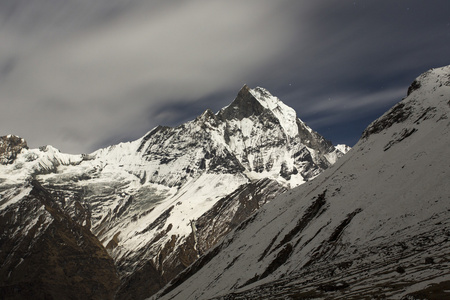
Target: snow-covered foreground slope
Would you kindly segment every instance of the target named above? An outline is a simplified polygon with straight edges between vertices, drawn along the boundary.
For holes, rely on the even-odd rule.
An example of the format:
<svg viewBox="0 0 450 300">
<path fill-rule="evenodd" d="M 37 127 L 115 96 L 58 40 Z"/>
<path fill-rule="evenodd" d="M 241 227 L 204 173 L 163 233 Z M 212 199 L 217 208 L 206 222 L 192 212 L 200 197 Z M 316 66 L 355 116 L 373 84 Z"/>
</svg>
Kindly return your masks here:
<svg viewBox="0 0 450 300">
<path fill-rule="evenodd" d="M 109 147 L 90 154 L 76 155 L 65 154 L 50 146 L 28 150 L 25 140 L 12 136 L 1 137 L 0 144 L 0 215 L 8 224 L 20 218 L 31 218 L 30 224 L 37 224 L 42 214 L 24 215 L 21 208 L 27 206 L 32 181 L 36 180 L 52 197 L 55 207 L 78 224 L 93 233 L 103 245 L 114 260 L 122 282 L 117 299 L 142 298 L 155 292 L 196 259 L 253 212 L 280 193 L 310 180 L 332 164 L 348 150 L 344 147 L 335 147 L 297 118 L 294 110 L 262 88 L 251 89 L 244 85 L 232 103 L 215 114 L 208 110 L 194 120 L 174 128 L 158 126 L 138 140 Z M 12 229 L 11 235 L 25 235 L 27 231 Z M 12 237 L 3 236 L 0 242 L 7 241 Z M 142 283 L 140 278 L 151 278 Z M 43 234 L 48 227 L 42 227 Z"/>
<path fill-rule="evenodd" d="M 229 234 L 222 241 L 183 272 L 159 293 L 153 299 L 375 299 L 450 299 L 450 293 L 450 108 L 450 66 L 429 71 L 418 77 L 408 90 L 408 96 L 368 127 L 360 140 L 348 154 L 314 180 L 283 194 L 263 207 Z"/>
</svg>

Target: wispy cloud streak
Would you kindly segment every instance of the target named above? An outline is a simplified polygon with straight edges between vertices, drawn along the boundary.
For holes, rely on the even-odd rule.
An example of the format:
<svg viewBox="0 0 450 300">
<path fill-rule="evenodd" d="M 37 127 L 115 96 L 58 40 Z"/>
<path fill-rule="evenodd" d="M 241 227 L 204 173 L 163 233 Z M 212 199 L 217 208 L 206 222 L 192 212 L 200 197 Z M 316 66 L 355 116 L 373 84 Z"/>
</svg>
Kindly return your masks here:
<svg viewBox="0 0 450 300">
<path fill-rule="evenodd" d="M 310 2 L 288 0 L 210 1 L 202 0 L 182 1 L 106 0 L 91 1 L 85 0 L 0 1 L 0 100 L 2 104 L 0 115 L 0 134 L 14 133 L 25 137 L 32 147 L 50 143 L 66 152 L 88 152 L 112 143 L 138 138 L 157 124 L 173 125 L 194 117 L 203 108 L 217 110 L 231 101 L 243 84 L 265 87 L 295 109 L 301 118 L 308 119 L 310 125 L 339 127 L 338 121 L 356 122 L 355 112 L 372 119 L 397 99 L 415 76 L 429 68 L 448 63 L 448 49 L 450 45 L 448 1 L 435 1 L 433 6 L 420 1 L 337 1 L 325 0 Z"/>
</svg>

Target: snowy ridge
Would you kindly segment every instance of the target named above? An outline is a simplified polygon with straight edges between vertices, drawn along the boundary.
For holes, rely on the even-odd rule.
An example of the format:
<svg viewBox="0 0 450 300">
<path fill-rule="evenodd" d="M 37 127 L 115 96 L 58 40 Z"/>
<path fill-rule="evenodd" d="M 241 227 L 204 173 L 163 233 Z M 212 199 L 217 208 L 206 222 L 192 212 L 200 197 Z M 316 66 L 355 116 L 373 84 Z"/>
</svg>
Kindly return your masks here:
<svg viewBox="0 0 450 300">
<path fill-rule="evenodd" d="M 81 163 L 85 158 L 81 155 L 74 155 L 61 153 L 59 150 L 51 146 L 45 146 L 38 149 L 30 149 L 22 148 L 15 159 L 14 164 L 9 164 L 2 166 L 2 174 L 0 175 L 3 182 L 10 184 L 20 183 L 39 174 L 55 171 L 58 166 L 75 166 Z"/>
<path fill-rule="evenodd" d="M 64 213 L 96 236 L 114 260 L 122 281 L 117 298 L 149 296 L 205 252 L 238 224 L 262 205 L 282 192 L 311 180 L 344 154 L 298 119 L 294 111 L 261 87 L 252 90 L 245 85 L 232 103 L 215 114 L 208 110 L 194 120 L 174 128 L 158 126 L 138 140 L 100 149 L 90 154 L 74 155 L 64 154 L 50 146 L 29 150 L 22 140 L 5 139 L 5 164 L 0 165 L 0 208 L 5 209 L 12 205 L 26 201 L 28 190 L 16 195 L 10 191 L 35 180 L 54 197 L 55 205 Z M 154 278 L 148 287 L 136 282 L 141 276 Z M 14 144 L 14 151 L 7 150 Z"/>
<path fill-rule="evenodd" d="M 449 299 L 450 273 L 450 231 L 450 187 L 448 183 L 450 162 L 448 147 L 450 143 L 450 65 L 424 73 L 415 80 L 408 91 L 408 97 L 396 105 L 368 127 L 355 147 L 345 156 L 315 179 L 277 197 L 240 225 L 220 243 L 182 273 L 152 299 L 289 299 L 293 298 L 322 299 L 363 299 L 367 298 L 400 299 L 413 299 L 422 293 L 434 293 L 438 299 Z"/>
<path fill-rule="evenodd" d="M 260 87 L 254 89 L 250 89 L 250 93 L 267 109 L 273 112 L 273 113 L 277 118 L 280 122 L 280 124 L 288 136 L 291 138 L 295 137 L 298 133 L 296 122 L 297 122 L 297 117 L 296 113 L 294 109 L 286 105 L 277 98 L 272 95 L 268 91 Z"/>
</svg>

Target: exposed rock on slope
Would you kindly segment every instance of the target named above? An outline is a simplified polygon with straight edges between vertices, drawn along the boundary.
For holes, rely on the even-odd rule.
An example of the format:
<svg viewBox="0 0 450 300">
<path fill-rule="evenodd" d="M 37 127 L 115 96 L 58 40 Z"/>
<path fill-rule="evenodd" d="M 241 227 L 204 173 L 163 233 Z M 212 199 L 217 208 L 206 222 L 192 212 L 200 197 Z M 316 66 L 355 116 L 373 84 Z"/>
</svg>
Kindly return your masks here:
<svg viewBox="0 0 450 300">
<path fill-rule="evenodd" d="M 31 202 L 26 194 L 14 191 L 26 190 L 29 182 L 35 180 L 51 195 L 53 208 L 82 229 L 93 233 L 113 259 L 121 280 L 117 295 L 117 299 L 137 299 L 149 296 L 166 284 L 258 208 L 279 194 L 312 179 L 342 156 L 346 149 L 335 147 L 297 118 L 294 110 L 262 88 L 251 89 L 244 86 L 230 105 L 215 114 L 208 110 L 194 120 L 174 128 L 158 126 L 138 140 L 109 147 L 90 154 L 76 155 L 65 154 L 50 146 L 28 150 L 22 139 L 7 138 L 0 167 L 0 216 L 4 217 L 13 206 L 20 212 L 26 208 L 14 204 Z M 2 242 L 9 243 L 28 233 L 29 228 L 2 236 Z M 38 227 L 37 232 L 46 232 L 44 227 Z"/>
<path fill-rule="evenodd" d="M 28 149 L 27 144 L 25 140 L 16 136 L 10 135 L 6 136 L 4 136 L 0 137 L 0 164 L 8 164 L 13 163 L 18 154 L 23 150 L 21 149 Z"/>
<path fill-rule="evenodd" d="M 358 143 L 348 154 L 314 180 L 281 195 L 266 205 L 239 226 L 156 295 L 154 299 L 366 299 L 450 299 L 450 186 L 449 181 L 450 159 L 448 152 L 450 141 L 450 66 L 428 71 L 416 79 L 406 98 L 369 126 Z"/>
<path fill-rule="evenodd" d="M 1 263 L 0 272 L 0 294 L 2 299 L 113 299 L 115 290 L 119 284 L 119 278 L 113 261 L 104 248 L 93 234 L 85 227 L 81 226 L 75 222 L 59 208 L 52 195 L 40 185 L 36 180 L 23 187 L 18 187 L 12 191 L 16 194 L 13 199 L 18 201 L 4 208 L 0 216 L 0 223 L 2 230 L 0 241 L 0 259 Z"/>
</svg>

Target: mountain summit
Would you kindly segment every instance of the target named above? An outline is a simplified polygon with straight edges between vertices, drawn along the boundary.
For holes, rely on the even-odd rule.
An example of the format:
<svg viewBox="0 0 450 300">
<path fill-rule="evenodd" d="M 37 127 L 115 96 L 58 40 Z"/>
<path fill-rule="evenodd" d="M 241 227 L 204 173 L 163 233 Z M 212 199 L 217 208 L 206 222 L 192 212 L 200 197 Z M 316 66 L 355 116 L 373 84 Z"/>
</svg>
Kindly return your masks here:
<svg viewBox="0 0 450 300">
<path fill-rule="evenodd" d="M 260 101 L 257 100 L 252 93 L 251 89 L 246 85 L 244 85 L 239 92 L 237 96 L 233 102 L 228 106 L 224 108 L 220 111 L 219 116 L 221 119 L 226 120 L 236 119 L 241 120 L 245 118 L 248 118 L 253 115 L 258 115 L 262 114 L 265 110 Z"/>
<path fill-rule="evenodd" d="M 22 289 L 26 286 L 26 296 L 38 292 L 44 297 L 62 298 L 77 294 L 82 298 L 108 298 L 117 288 L 116 299 L 132 299 L 148 297 L 156 292 L 264 204 L 289 189 L 309 181 L 333 164 L 348 149 L 335 147 L 297 118 L 294 110 L 262 88 L 251 89 L 245 85 L 232 103 L 215 114 L 208 110 L 194 120 L 173 128 L 158 126 L 138 140 L 101 149 L 89 154 L 73 155 L 65 154 L 50 146 L 28 150 L 25 141 L 19 138 L 4 137 L 0 146 L 0 224 L 7 229 L 0 239 L 0 254 L 4 262 L 0 270 L 1 281 L 0 290 L 8 298 L 19 297 Z M 69 267 L 75 260 L 85 263 L 87 249 L 95 251 L 91 264 L 99 266 L 98 273 L 87 282 L 74 283 L 72 278 L 85 277 Z M 44 254 L 65 253 L 67 261 L 60 257 L 54 259 L 50 270 L 40 272 L 45 264 L 36 264 L 36 252 L 41 250 L 42 242 L 49 246 Z M 61 278 L 60 282 L 55 282 L 52 271 L 57 272 Z M 29 268 L 36 268 L 36 273 L 26 273 Z M 110 281 L 111 291 L 104 293 Z"/>
<path fill-rule="evenodd" d="M 450 143 L 450 66 L 429 70 L 415 79 L 408 90 L 407 97 L 367 127 L 359 141 L 349 153 L 313 180 L 277 197 L 243 222 L 219 243 L 183 272 L 159 293 L 153 299 L 403 299 L 450 299 L 450 186 L 449 182 L 450 158 L 448 151 Z"/>
</svg>

